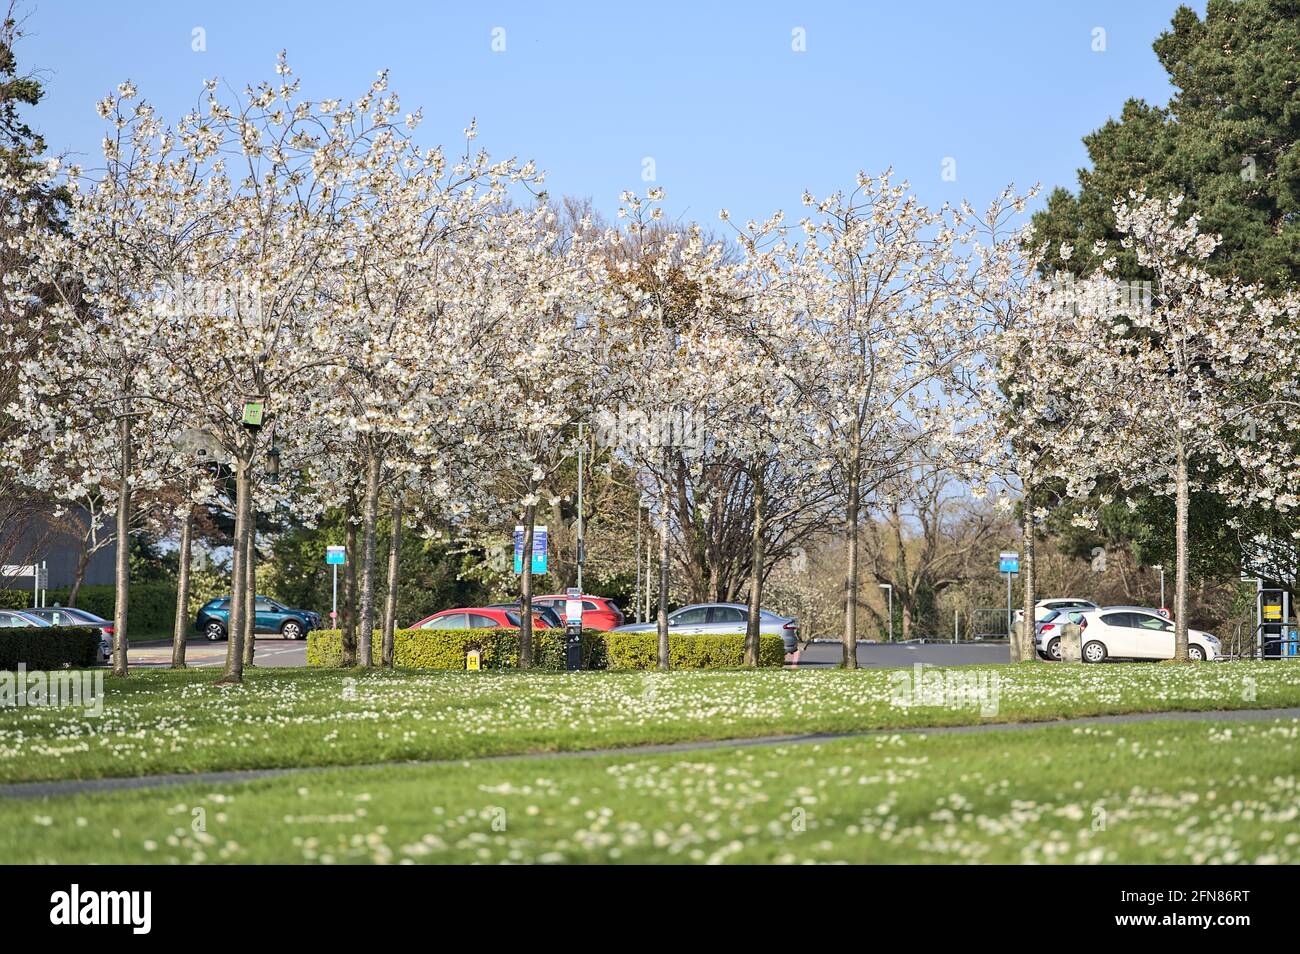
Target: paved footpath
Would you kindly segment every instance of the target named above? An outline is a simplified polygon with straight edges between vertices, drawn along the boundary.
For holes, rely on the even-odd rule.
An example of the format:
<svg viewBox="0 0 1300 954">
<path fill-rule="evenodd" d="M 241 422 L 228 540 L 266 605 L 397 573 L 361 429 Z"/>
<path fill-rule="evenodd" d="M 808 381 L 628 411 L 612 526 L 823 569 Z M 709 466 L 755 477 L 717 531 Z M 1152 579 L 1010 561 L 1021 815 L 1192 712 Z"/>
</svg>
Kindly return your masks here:
<svg viewBox="0 0 1300 954">
<path fill-rule="evenodd" d="M 310 773 L 343 769 L 368 769 L 399 766 L 416 767 L 534 759 L 555 760 L 602 757 L 634 757 L 760 746 L 795 745 L 886 735 L 908 734 L 923 735 L 966 734 L 1092 725 L 1118 725 L 1158 721 L 1246 722 L 1251 721 L 1300 720 L 1300 707 L 1287 708 L 1137 713 L 1073 718 L 1042 722 L 985 723 L 958 726 L 872 729 L 857 732 L 767 736 L 744 739 L 711 740 L 557 752 L 510 754 L 467 759 L 415 761 L 243 770 L 116 778 L 2 784 L 0 788 L 0 799 L 43 798 L 110 791 L 150 789 L 190 784 L 224 785 L 234 784 L 297 773 Z"/>
</svg>

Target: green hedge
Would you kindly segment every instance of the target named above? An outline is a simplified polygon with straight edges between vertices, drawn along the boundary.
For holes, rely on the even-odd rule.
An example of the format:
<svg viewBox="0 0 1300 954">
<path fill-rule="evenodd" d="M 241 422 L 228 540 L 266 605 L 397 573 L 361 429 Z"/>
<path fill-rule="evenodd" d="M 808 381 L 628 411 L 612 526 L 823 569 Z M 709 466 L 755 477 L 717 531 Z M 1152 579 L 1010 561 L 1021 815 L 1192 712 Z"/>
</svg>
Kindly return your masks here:
<svg viewBox="0 0 1300 954">
<path fill-rule="evenodd" d="M 737 668 L 743 666 L 745 635 L 741 633 L 733 634 L 693 635 L 669 633 L 669 659 L 671 669 L 714 669 Z M 610 669 L 654 669 L 658 664 L 658 633 L 651 631 L 647 632 L 607 632 L 609 665 Z M 763 667 L 783 665 L 785 656 L 783 639 L 778 635 L 760 634 L 759 665 Z"/>
<path fill-rule="evenodd" d="M 394 665 L 400 668 L 464 670 L 466 654 L 472 649 L 480 650 L 483 669 L 506 669 L 518 667 L 518 630 L 506 629 L 429 630 L 405 628 L 394 633 Z M 586 630 L 583 634 L 583 669 L 653 669 L 657 664 L 657 633 L 621 633 Z M 743 665 L 744 635 L 670 635 L 670 662 L 673 669 L 709 669 L 738 668 Z M 311 666 L 338 667 L 342 657 L 342 642 L 340 630 L 320 630 L 307 633 L 307 664 Z M 561 670 L 565 666 L 562 630 L 547 629 L 534 631 L 534 657 L 537 668 Z M 781 666 L 784 661 L 784 643 L 780 636 L 762 635 L 760 639 L 760 666 Z M 376 665 L 381 658 L 380 632 L 375 632 L 372 656 Z"/>
<path fill-rule="evenodd" d="M 21 662 L 30 670 L 53 670 L 71 667 L 91 667 L 98 663 L 101 634 L 100 629 L 83 627 L 32 627 L 0 629 L 0 670 L 15 670 Z"/>
<path fill-rule="evenodd" d="M 419 668 L 453 670 L 465 670 L 467 652 L 477 649 L 480 653 L 482 669 L 517 668 L 519 653 L 518 630 L 502 628 L 484 629 L 400 629 L 394 633 L 394 666 L 401 668 Z M 340 630 L 318 630 L 307 633 L 307 666 L 339 667 L 342 657 L 342 639 Z M 563 630 L 545 629 L 533 632 L 534 663 L 538 668 L 559 670 L 565 667 Z M 584 669 L 602 669 L 606 667 L 605 634 L 594 630 L 585 630 L 582 642 L 582 663 Z M 378 665 L 381 655 L 381 632 L 376 630 L 373 639 L 372 660 Z"/>
<path fill-rule="evenodd" d="M 173 630 L 176 608 L 176 586 L 170 583 L 137 583 L 131 585 L 128 624 L 128 635 L 143 634 L 169 633 Z M 116 600 L 116 588 L 111 585 L 83 586 L 79 593 L 77 607 L 108 620 L 113 620 Z M 33 592 L 28 588 L 0 590 L 0 608 L 21 609 L 32 605 Z M 47 590 L 46 605 L 67 605 L 68 588 Z"/>
</svg>

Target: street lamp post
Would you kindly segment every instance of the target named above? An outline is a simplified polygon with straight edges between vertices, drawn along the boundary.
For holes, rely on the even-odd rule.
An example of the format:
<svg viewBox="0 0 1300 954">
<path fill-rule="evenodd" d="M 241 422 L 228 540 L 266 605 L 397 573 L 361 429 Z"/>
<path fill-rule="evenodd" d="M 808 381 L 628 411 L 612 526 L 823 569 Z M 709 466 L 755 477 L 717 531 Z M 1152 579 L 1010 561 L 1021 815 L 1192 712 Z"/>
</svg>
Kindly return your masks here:
<svg viewBox="0 0 1300 954">
<path fill-rule="evenodd" d="M 1164 568 L 1162 564 L 1154 565 L 1150 568 L 1159 572 L 1160 584 L 1160 601 L 1159 605 L 1162 610 L 1165 606 L 1165 585 Z"/>
<path fill-rule="evenodd" d="M 889 642 L 893 643 L 894 627 L 893 600 L 893 588 L 891 583 L 879 584 L 879 587 L 888 591 L 888 608 L 889 622 L 888 626 Z"/>
</svg>

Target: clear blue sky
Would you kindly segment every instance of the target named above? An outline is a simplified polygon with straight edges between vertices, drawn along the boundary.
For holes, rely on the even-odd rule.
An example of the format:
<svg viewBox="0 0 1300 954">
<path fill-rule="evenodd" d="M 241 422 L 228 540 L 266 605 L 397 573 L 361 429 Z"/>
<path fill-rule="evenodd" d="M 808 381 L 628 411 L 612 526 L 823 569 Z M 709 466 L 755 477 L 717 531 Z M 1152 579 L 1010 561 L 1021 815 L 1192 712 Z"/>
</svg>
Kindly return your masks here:
<svg viewBox="0 0 1300 954">
<path fill-rule="evenodd" d="M 714 223 L 722 206 L 738 217 L 762 216 L 778 207 L 794 212 L 805 187 L 818 194 L 851 184 L 858 168 L 875 173 L 892 165 L 928 203 L 968 198 L 980 208 L 1007 183 L 1072 186 L 1086 155 L 1079 138 L 1118 112 L 1130 95 L 1164 103 L 1172 92 L 1150 46 L 1179 5 L 1171 0 L 1092 0 L 1088 2 L 791 2 L 519 3 L 450 4 L 409 0 L 357 2 L 105 2 L 101 0 L 30 0 L 20 63 L 45 70 L 48 97 L 31 116 L 54 152 L 73 152 L 95 168 L 103 128 L 93 103 L 128 77 L 170 120 L 197 102 L 204 77 L 220 76 L 236 87 L 274 77 L 274 56 L 283 47 L 309 98 L 352 98 L 385 66 L 405 108 L 424 107 L 423 140 L 454 144 L 471 117 L 479 119 L 480 143 L 495 155 L 533 158 L 547 171 L 551 194 L 589 196 L 608 215 L 623 188 L 644 191 L 643 161 L 650 156 L 670 214 Z M 945 157 L 956 159 L 956 181 L 941 178 Z M 205 30 L 206 52 L 191 49 L 195 27 Z M 492 51 L 494 28 L 504 29 L 505 51 Z M 806 52 L 792 50 L 794 29 L 804 30 Z M 1097 27 L 1105 29 L 1105 52 L 1092 50 Z"/>
</svg>

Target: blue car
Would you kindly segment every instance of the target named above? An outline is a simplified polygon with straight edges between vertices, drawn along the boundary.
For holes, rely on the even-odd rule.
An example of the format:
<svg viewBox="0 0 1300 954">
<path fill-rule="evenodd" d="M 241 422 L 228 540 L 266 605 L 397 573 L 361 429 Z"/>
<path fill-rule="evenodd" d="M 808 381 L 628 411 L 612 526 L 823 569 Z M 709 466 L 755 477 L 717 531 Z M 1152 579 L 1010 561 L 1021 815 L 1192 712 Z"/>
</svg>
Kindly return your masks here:
<svg viewBox="0 0 1300 954">
<path fill-rule="evenodd" d="M 315 612 L 291 608 L 267 597 L 257 596 L 255 600 L 255 634 L 280 634 L 282 638 L 295 640 L 304 639 L 309 631 L 320 628 L 321 616 Z M 210 642 L 227 638 L 230 597 L 212 599 L 199 610 L 196 620 L 196 627 Z"/>
</svg>

